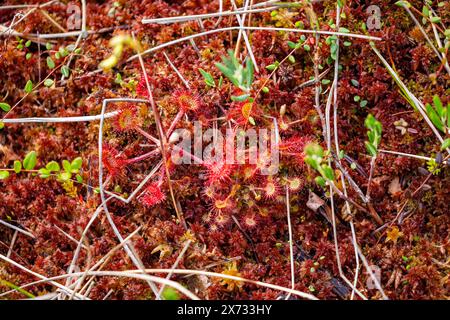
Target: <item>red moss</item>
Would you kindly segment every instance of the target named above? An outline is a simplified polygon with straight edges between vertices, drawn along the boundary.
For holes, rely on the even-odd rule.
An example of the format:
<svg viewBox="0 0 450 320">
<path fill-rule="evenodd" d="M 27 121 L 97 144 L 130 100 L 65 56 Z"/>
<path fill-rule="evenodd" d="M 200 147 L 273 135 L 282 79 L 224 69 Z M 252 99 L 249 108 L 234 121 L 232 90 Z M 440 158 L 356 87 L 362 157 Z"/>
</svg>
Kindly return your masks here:
<svg viewBox="0 0 450 320">
<path fill-rule="evenodd" d="M 162 192 L 161 188 L 157 183 L 153 182 L 147 186 L 143 194 L 139 199 L 140 201 L 144 206 L 151 207 L 160 203 L 164 201 L 166 197 L 164 193 Z"/>
</svg>

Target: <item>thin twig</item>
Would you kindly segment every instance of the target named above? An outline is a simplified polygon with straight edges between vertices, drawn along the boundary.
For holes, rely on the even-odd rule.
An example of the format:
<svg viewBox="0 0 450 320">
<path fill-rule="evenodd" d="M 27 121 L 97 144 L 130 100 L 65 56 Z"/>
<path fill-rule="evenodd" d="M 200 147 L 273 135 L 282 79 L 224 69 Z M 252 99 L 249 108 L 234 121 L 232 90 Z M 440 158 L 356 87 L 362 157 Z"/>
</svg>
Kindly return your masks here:
<svg viewBox="0 0 450 320">
<path fill-rule="evenodd" d="M 286 208 L 288 225 L 289 239 L 290 260 L 291 282 L 291 289 L 295 289 L 295 266 L 294 262 L 293 245 L 293 235 L 291 222 L 290 209 L 289 189 L 287 185 L 286 187 Z M 286 301 L 290 298 L 291 294 L 290 292 L 286 297 Z"/>
</svg>

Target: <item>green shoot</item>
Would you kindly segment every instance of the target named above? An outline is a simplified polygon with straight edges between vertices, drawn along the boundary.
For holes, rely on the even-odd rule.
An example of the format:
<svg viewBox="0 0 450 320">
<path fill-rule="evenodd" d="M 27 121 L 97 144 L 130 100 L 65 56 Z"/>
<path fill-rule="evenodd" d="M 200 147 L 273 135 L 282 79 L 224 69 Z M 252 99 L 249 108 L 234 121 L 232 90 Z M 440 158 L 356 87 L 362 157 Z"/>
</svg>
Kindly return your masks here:
<svg viewBox="0 0 450 320">
<path fill-rule="evenodd" d="M 245 66 L 241 65 L 235 56 L 233 50 L 228 50 L 228 56 L 222 57 L 222 63 L 216 63 L 216 67 L 237 87 L 243 91 L 248 95 L 251 89 L 252 84 L 254 79 L 254 69 L 253 64 L 250 59 L 247 59 Z"/>
<path fill-rule="evenodd" d="M 308 144 L 305 148 L 306 155 L 304 161 L 321 175 L 315 178 L 316 183 L 323 187 L 325 186 L 327 182 L 331 182 L 335 180 L 334 171 L 329 165 L 324 162 L 324 152 L 321 146 L 317 144 L 313 143 L 312 144 Z"/>
<path fill-rule="evenodd" d="M 372 157 L 376 157 L 378 151 L 378 147 L 380 143 L 381 139 L 382 127 L 381 123 L 377 120 L 375 118 L 373 115 L 369 114 L 366 119 L 365 121 L 365 125 L 368 129 L 367 134 L 369 141 L 365 141 L 366 148 L 368 152 Z"/>
<path fill-rule="evenodd" d="M 426 105 L 426 111 L 428 116 L 437 129 L 445 134 L 450 133 L 450 103 L 448 103 L 446 107 L 444 107 L 440 98 L 436 95 L 434 95 L 433 100 L 433 106 L 428 103 Z"/>
</svg>

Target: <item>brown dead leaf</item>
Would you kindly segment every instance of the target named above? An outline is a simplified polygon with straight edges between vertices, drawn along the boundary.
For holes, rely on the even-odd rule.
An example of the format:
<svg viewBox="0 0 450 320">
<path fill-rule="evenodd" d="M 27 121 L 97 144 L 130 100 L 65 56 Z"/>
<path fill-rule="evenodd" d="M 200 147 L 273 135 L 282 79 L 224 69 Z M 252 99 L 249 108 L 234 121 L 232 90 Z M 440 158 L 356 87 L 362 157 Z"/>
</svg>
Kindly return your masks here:
<svg viewBox="0 0 450 320">
<path fill-rule="evenodd" d="M 325 201 L 318 196 L 318 195 L 311 191 L 309 193 L 309 198 L 307 203 L 307 207 L 315 212 L 321 207 L 325 204 Z"/>
<path fill-rule="evenodd" d="M 391 195 L 396 196 L 400 195 L 402 192 L 402 190 L 400 182 L 399 177 L 395 177 L 390 183 L 388 187 L 388 191 Z"/>
</svg>

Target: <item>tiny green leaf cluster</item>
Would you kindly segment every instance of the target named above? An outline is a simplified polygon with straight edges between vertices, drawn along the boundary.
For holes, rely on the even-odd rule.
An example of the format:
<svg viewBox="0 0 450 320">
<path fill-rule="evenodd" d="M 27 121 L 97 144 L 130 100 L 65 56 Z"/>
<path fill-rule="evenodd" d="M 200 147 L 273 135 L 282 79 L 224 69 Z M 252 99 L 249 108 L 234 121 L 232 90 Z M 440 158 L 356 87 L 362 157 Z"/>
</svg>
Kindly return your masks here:
<svg viewBox="0 0 450 320">
<path fill-rule="evenodd" d="M 228 56 L 222 56 L 222 63 L 216 63 L 216 67 L 237 87 L 242 90 L 246 93 L 242 99 L 244 100 L 248 97 L 254 78 L 254 67 L 252 62 L 249 58 L 246 61 L 245 67 L 239 63 L 232 50 L 228 50 Z"/>
<path fill-rule="evenodd" d="M 365 125 L 367 129 L 368 129 L 367 134 L 369 141 L 365 141 L 366 148 L 369 154 L 374 158 L 377 154 L 379 145 L 381 140 L 382 126 L 381 124 L 373 115 L 369 114 L 366 119 L 365 121 Z"/>
<path fill-rule="evenodd" d="M 76 178 L 79 183 L 82 183 L 82 177 L 78 173 L 81 168 L 82 164 L 82 157 L 78 157 L 70 162 L 67 160 L 62 160 L 62 171 L 60 165 L 55 161 L 51 161 L 46 164 L 46 166 L 37 170 L 40 178 L 49 178 L 52 174 L 56 176 L 58 181 L 63 182 L 67 181 L 71 179 L 73 174 L 76 174 Z M 31 151 L 26 155 L 22 161 L 15 160 L 13 166 L 13 171 L 18 175 L 22 170 L 31 171 L 35 169 L 37 162 L 37 155 L 35 151 Z M 0 170 L 0 180 L 8 178 L 10 175 L 10 171 L 6 170 Z"/>
<path fill-rule="evenodd" d="M 14 162 L 13 168 L 15 173 L 20 173 L 22 170 L 22 168 L 26 170 L 32 170 L 35 168 L 37 161 L 36 151 L 31 151 L 26 155 L 22 161 L 17 160 L 15 161 Z M 5 170 L 1 170 L 0 173 L 0 180 L 8 178 L 10 175 L 9 171 Z"/>
<path fill-rule="evenodd" d="M 38 170 L 40 178 L 48 178 L 53 174 L 57 176 L 58 181 L 63 182 L 70 180 L 72 178 L 72 174 L 76 174 L 76 178 L 78 182 L 82 183 L 82 178 L 78 173 L 82 165 L 82 157 L 78 157 L 71 161 L 70 163 L 67 159 L 62 161 L 62 171 L 60 165 L 55 161 L 51 161 L 44 167 Z"/>
<path fill-rule="evenodd" d="M 434 95 L 433 100 L 433 106 L 428 103 L 426 105 L 426 111 L 428 116 L 437 129 L 441 131 L 446 134 L 450 132 L 450 103 L 448 103 L 446 107 L 444 107 L 440 98 L 436 95 Z"/>
<path fill-rule="evenodd" d="M 296 43 L 292 42 L 293 41 L 288 41 L 287 43 L 289 47 L 289 48 L 294 49 L 298 49 L 303 46 L 303 49 L 306 51 L 310 51 L 310 46 L 307 44 L 305 44 L 306 39 L 305 35 L 301 35 L 299 39 L 298 39 Z"/>
<path fill-rule="evenodd" d="M 322 147 L 315 143 L 311 143 L 306 146 L 304 150 L 306 155 L 304 161 L 311 167 L 317 171 L 320 175 L 315 178 L 316 183 L 323 187 L 325 186 L 327 181 L 334 181 L 335 179 L 334 172 L 332 168 L 328 164 L 324 162 L 324 158 L 325 154 Z"/>
</svg>

